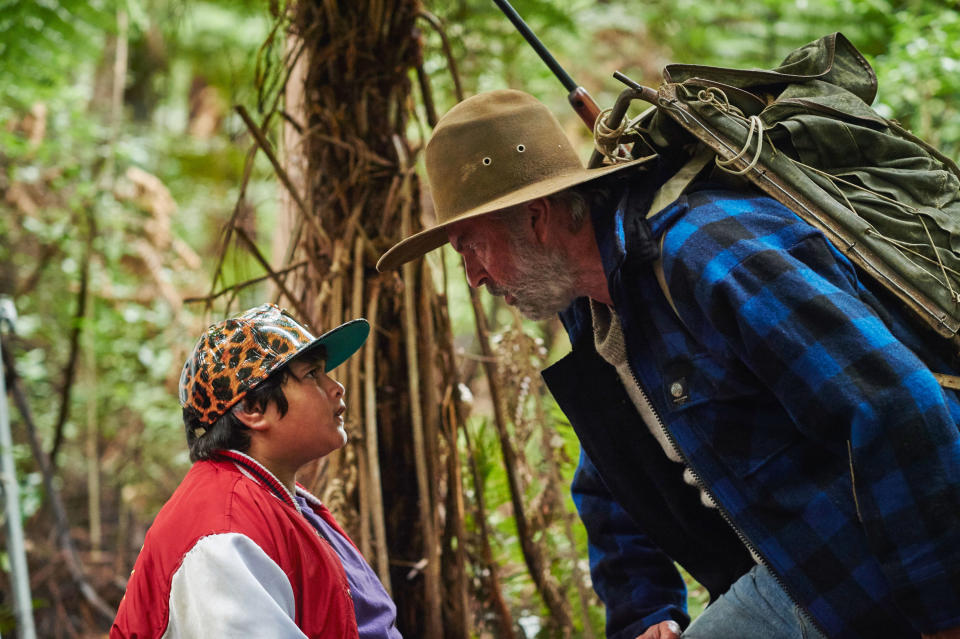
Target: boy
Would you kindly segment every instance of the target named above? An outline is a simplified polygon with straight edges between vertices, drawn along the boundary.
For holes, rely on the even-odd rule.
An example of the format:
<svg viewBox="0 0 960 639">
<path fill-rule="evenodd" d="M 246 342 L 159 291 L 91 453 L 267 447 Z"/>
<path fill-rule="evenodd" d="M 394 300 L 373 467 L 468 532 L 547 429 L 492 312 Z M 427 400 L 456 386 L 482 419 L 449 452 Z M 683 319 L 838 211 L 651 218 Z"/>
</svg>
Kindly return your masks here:
<svg viewBox="0 0 960 639">
<path fill-rule="evenodd" d="M 343 427 L 344 387 L 327 374 L 361 347 L 370 330 L 364 319 L 350 321 L 317 338 L 277 305 L 266 304 L 209 327 L 185 363 L 180 379 L 180 400 L 193 467 L 157 516 L 146 537 L 109 637 L 222 637 L 401 638 L 395 626 L 396 608 L 374 573 L 325 506 L 296 483 L 297 472 L 308 463 L 344 446 L 348 438 Z"/>
</svg>

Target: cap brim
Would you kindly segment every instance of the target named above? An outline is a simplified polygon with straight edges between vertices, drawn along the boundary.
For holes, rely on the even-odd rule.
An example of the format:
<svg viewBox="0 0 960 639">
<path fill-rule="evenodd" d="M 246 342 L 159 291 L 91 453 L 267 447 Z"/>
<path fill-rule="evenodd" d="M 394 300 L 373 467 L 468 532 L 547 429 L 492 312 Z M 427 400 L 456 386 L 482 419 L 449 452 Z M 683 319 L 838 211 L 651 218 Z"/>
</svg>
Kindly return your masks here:
<svg viewBox="0 0 960 639">
<path fill-rule="evenodd" d="M 299 351 L 298 355 L 304 353 L 322 345 L 326 348 L 325 371 L 329 372 L 344 362 L 364 344 L 370 332 L 370 326 L 367 320 L 362 318 L 349 321 L 337 327 L 318 337 Z"/>
<path fill-rule="evenodd" d="M 447 227 L 458 222 L 487 214 L 534 199 L 551 195 L 568 188 L 618 171 L 636 166 L 657 156 L 647 156 L 627 162 L 593 169 L 583 169 L 531 184 L 459 214 L 452 218 L 400 241 L 384 253 L 377 263 L 376 268 L 381 272 L 393 269 L 442 245 L 448 241 Z"/>
</svg>

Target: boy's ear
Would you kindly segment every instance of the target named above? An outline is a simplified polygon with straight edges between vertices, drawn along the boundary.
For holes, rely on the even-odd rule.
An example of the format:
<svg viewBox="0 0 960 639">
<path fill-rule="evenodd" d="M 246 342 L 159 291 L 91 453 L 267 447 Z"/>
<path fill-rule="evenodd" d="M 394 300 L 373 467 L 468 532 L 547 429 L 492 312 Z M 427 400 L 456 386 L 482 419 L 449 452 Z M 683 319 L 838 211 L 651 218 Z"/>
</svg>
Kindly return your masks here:
<svg viewBox="0 0 960 639">
<path fill-rule="evenodd" d="M 234 415 L 245 425 L 252 430 L 257 431 L 265 431 L 270 427 L 271 423 L 267 418 L 265 408 L 260 408 L 254 405 L 249 405 L 245 400 L 241 400 L 235 410 Z"/>
</svg>

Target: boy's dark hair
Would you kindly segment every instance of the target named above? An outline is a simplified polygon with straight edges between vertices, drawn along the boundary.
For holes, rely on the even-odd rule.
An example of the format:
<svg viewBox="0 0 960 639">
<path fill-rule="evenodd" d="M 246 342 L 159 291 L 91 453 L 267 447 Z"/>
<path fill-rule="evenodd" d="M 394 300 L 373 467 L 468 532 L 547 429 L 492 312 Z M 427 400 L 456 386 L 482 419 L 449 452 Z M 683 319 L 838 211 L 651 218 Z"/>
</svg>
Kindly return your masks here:
<svg viewBox="0 0 960 639">
<path fill-rule="evenodd" d="M 205 424 L 200 421 L 200 412 L 190 407 L 183 407 L 182 412 L 191 462 L 210 458 L 216 451 L 229 449 L 245 452 L 250 448 L 250 429 L 233 413 L 246 407 L 264 411 L 271 402 L 275 404 L 281 417 L 285 415 L 288 409 L 288 403 L 282 388 L 288 377 L 293 376 L 289 365 L 296 361 L 304 361 L 316 363 L 326 360 L 326 349 L 320 345 L 292 359 L 274 371 L 265 379 L 250 390 L 246 394 L 240 401 L 212 424 Z"/>
</svg>

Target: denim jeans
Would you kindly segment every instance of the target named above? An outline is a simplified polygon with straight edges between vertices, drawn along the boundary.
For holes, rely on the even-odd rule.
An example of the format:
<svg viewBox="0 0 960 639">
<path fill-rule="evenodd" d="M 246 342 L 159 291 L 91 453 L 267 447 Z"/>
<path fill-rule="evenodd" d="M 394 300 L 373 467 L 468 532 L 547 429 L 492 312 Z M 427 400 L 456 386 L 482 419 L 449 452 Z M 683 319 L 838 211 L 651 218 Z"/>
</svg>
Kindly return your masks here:
<svg viewBox="0 0 960 639">
<path fill-rule="evenodd" d="M 825 639 L 802 610 L 793 602 L 776 581 L 767 568 L 757 565 L 735 582 L 728 591 L 707 607 L 682 635 L 684 639 Z"/>
</svg>

